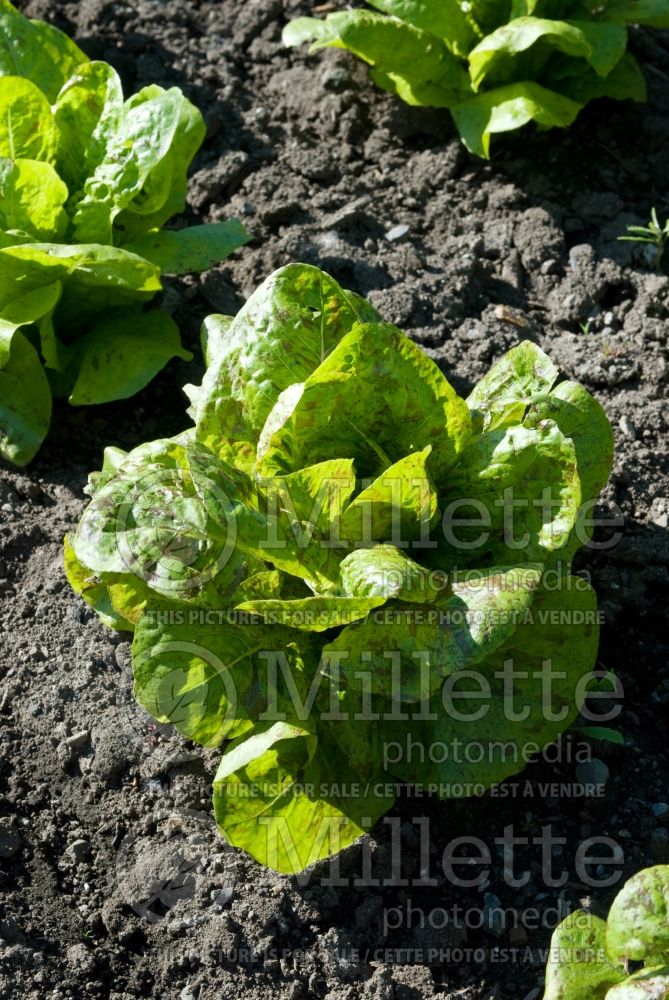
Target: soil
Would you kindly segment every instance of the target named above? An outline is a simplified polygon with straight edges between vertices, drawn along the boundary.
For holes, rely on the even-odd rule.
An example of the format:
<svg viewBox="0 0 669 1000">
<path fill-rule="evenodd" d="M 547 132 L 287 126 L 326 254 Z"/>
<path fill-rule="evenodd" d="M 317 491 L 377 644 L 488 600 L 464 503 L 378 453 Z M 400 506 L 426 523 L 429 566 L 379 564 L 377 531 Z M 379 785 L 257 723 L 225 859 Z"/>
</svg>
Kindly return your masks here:
<svg viewBox="0 0 669 1000">
<path fill-rule="evenodd" d="M 625 746 L 594 740 L 587 775 L 601 781 L 602 796 L 581 797 L 542 787 L 547 780 L 574 787 L 578 734 L 563 743 L 557 762 L 538 762 L 504 785 L 505 795 L 458 802 L 400 801 L 390 822 L 341 856 L 339 885 L 329 865 L 318 866 L 307 881 L 277 876 L 221 844 L 212 825 L 209 786 L 217 758 L 156 727 L 131 703 L 128 636 L 109 632 L 70 592 L 61 569 L 61 539 L 75 524 L 86 501 L 82 489 L 108 443 L 127 448 L 188 426 L 182 383 L 200 380 L 202 361 L 172 363 L 147 390 L 127 402 L 85 410 L 57 406 L 49 441 L 27 472 L 0 467 L 0 995 L 7 1000 L 254 997 L 407 1000 L 440 996 L 478 1000 L 538 998 L 551 926 L 547 916 L 537 930 L 499 926 L 495 906 L 520 912 L 586 904 L 604 913 L 622 877 L 669 857 L 667 825 L 669 646 L 662 620 L 669 594 L 668 281 L 645 247 L 616 240 L 629 223 L 645 223 L 654 204 L 663 220 L 669 212 L 669 33 L 632 30 L 631 45 L 644 67 L 650 89 L 647 106 L 597 102 L 567 132 L 524 132 L 497 142 L 493 164 L 470 157 L 459 143 L 447 112 L 408 108 L 369 85 L 364 67 L 334 50 L 315 57 L 282 48 L 279 35 L 287 17 L 311 11 L 293 0 L 226 0 L 216 3 L 175 0 L 31 0 L 20 7 L 69 31 L 89 55 L 115 64 L 128 91 L 150 82 L 179 86 L 203 109 L 210 131 L 193 173 L 188 221 L 241 217 L 255 235 L 253 244 L 204 277 L 174 282 L 169 290 L 188 345 L 196 345 L 199 320 L 210 311 L 232 313 L 271 270 L 294 259 L 316 263 L 371 301 L 435 357 L 458 390 L 465 392 L 501 353 L 528 336 L 550 353 L 567 376 L 582 381 L 605 406 L 616 435 L 615 467 L 599 510 L 622 509 L 625 525 L 620 543 L 583 556 L 605 613 L 599 663 L 623 683 L 622 712 L 611 725 L 624 735 Z M 477 837 L 493 854 L 486 884 L 464 889 L 445 878 L 439 862 L 445 846 L 456 836 Z M 563 884 L 549 885 L 540 847 L 529 842 L 517 850 L 516 871 L 529 871 L 527 885 L 511 887 L 498 842 L 506 827 L 530 839 L 549 826 L 561 839 L 549 855 Z M 622 865 L 602 859 L 589 886 L 575 865 L 579 843 L 603 835 L 619 844 Z M 392 884 L 392 838 L 399 830 L 403 876 L 416 876 L 425 833 L 433 886 Z M 442 926 L 455 905 L 480 915 L 481 927 Z M 365 850 L 380 884 L 358 884 Z M 387 235 L 396 226 L 407 227 L 400 239 Z M 424 926 L 410 907 L 425 909 Z"/>
</svg>

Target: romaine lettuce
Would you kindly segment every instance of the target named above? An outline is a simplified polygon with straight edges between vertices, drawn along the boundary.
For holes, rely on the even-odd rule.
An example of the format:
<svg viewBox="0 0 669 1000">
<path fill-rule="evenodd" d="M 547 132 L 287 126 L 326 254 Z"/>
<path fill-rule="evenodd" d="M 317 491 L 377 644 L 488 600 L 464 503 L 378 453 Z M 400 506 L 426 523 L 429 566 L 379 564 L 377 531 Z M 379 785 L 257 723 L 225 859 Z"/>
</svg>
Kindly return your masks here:
<svg viewBox="0 0 669 1000">
<path fill-rule="evenodd" d="M 493 134 L 514 130 L 533 120 L 540 128 L 571 125 L 583 106 L 596 97 L 645 101 L 645 81 L 633 56 L 626 52 L 628 22 L 669 28 L 669 0 L 612 0 L 599 4 L 585 0 L 367 0 L 378 11 L 359 9 L 331 13 L 323 20 L 303 16 L 287 24 L 282 38 L 289 47 L 310 40 L 312 52 L 330 46 L 346 49 L 369 63 L 373 81 L 410 104 L 449 108 L 464 144 L 475 154 L 488 158 Z"/>
<path fill-rule="evenodd" d="M 209 365 L 201 387 L 188 386 L 195 426 L 177 437 L 144 444 L 127 454 L 108 448 L 103 468 L 90 479 L 91 501 L 66 548 L 66 569 L 73 588 L 114 628 L 133 630 L 135 693 L 144 708 L 191 739 L 224 751 L 215 782 L 214 810 L 221 830 L 230 841 L 279 871 L 295 872 L 351 843 L 392 805 L 396 780 L 435 786 L 443 796 L 467 794 L 467 786 L 488 787 L 514 772 L 575 720 L 596 655 L 598 636 L 595 595 L 584 579 L 570 575 L 571 558 L 589 536 L 578 510 L 597 495 L 609 476 L 613 436 L 603 409 L 580 385 L 557 381 L 557 369 L 537 346 L 526 340 L 500 358 L 466 401 L 457 395 L 435 363 L 363 301 L 313 266 L 292 264 L 270 276 L 233 320 L 213 316 L 204 321 Z M 456 745 L 479 748 L 463 761 L 426 753 L 428 747 Z M 397 751 L 407 744 L 424 749 L 414 759 Z"/>
<path fill-rule="evenodd" d="M 22 466 L 34 456 L 49 428 L 52 396 L 65 396 L 75 405 L 107 402 L 128 397 L 144 387 L 171 357 L 191 357 L 181 346 L 178 329 L 167 312 L 146 306 L 161 291 L 161 274 L 180 274 L 204 269 L 226 257 L 250 238 L 237 220 L 173 231 L 161 231 L 168 218 L 184 209 L 188 167 L 206 134 L 201 114 L 179 90 L 149 86 L 125 101 L 118 76 L 109 64 L 89 60 L 73 41 L 49 24 L 26 19 L 6 0 L 0 0 L 0 456 Z"/>
</svg>

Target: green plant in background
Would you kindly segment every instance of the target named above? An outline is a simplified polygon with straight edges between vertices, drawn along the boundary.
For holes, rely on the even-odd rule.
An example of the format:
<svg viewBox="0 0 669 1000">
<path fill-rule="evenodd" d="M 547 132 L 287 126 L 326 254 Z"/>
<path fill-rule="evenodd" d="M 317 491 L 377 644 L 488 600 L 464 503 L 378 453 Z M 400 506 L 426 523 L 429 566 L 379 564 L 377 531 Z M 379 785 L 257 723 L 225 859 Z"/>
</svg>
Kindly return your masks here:
<svg viewBox="0 0 669 1000">
<path fill-rule="evenodd" d="M 392 781 L 493 784 L 522 768 L 524 761 L 512 754 L 478 763 L 386 759 L 389 743 L 409 738 L 427 745 L 446 740 L 540 748 L 555 739 L 578 715 L 577 681 L 591 670 L 597 653 L 596 597 L 584 580 L 568 575 L 571 557 L 588 536 L 580 511 L 606 483 L 612 459 L 612 428 L 599 404 L 576 382 L 556 382 L 558 370 L 538 347 L 525 341 L 501 358 L 465 400 L 458 396 L 433 361 L 395 327 L 381 321 L 371 306 L 315 267 L 294 263 L 270 276 L 233 320 L 211 315 L 205 322 L 208 367 L 201 387 L 188 387 L 195 426 L 177 437 L 145 443 L 129 453 L 107 448 L 102 471 L 90 477 L 91 501 L 65 551 L 69 582 L 111 627 L 132 630 L 135 697 L 154 717 L 204 746 L 225 748 L 215 783 L 214 806 L 219 827 L 228 840 L 277 870 L 293 873 L 351 843 L 393 804 Z M 466 668 L 481 670 L 490 686 L 490 712 L 473 726 L 444 712 L 440 686 Z M 516 693 L 530 707 L 524 723 L 510 720 L 504 709 L 505 664 L 516 659 L 523 669 Z M 508 493 L 521 497 L 521 547 L 506 531 Z M 480 710 L 480 700 L 459 691 L 461 713 Z M 544 670 L 548 661 L 561 679 L 546 696 Z M 457 544 L 447 532 L 450 517 L 461 519 Z M 484 508 L 490 521 L 482 541 L 477 512 Z"/>
<path fill-rule="evenodd" d="M 613 901 L 606 921 L 583 910 L 575 911 L 558 926 L 551 941 L 551 957 L 547 965 L 544 1000 L 665 1000 L 669 995 L 669 866 L 659 865 L 639 872 L 628 881 Z M 631 962 L 643 964 L 630 975 L 629 966 Z"/>
<path fill-rule="evenodd" d="M 627 52 L 627 23 L 669 28 L 669 0 L 428 0 L 367 0 L 379 12 L 360 9 L 331 13 L 323 20 L 305 17 L 289 22 L 284 31 L 284 43 L 291 46 L 312 41 L 311 52 L 330 46 L 348 50 L 368 63 L 375 83 L 410 104 L 449 108 L 464 144 L 475 154 L 488 158 L 491 135 L 516 129 L 533 120 L 542 128 L 569 126 L 588 101 L 601 97 L 645 101 L 646 83 L 633 56 Z"/>
<path fill-rule="evenodd" d="M 240 223 L 233 221 L 170 232 L 161 227 L 185 205 L 188 168 L 205 135 L 201 113 L 178 90 L 147 86 L 125 101 L 117 74 L 109 64 L 90 60 L 67 36 L 47 23 L 27 20 L 6 0 L 0 0 L 0 456 L 22 466 L 32 458 L 49 430 L 52 395 L 67 397 L 74 404 L 100 403 L 128 397 L 144 387 L 172 356 L 186 357 L 175 322 L 162 309 L 145 307 L 161 291 L 161 275 L 199 271 L 222 259 L 250 238 Z"/>
<path fill-rule="evenodd" d="M 649 222 L 647 226 L 627 225 L 628 236 L 619 236 L 618 240 L 645 243 L 654 246 L 656 250 L 655 266 L 659 270 L 661 266 L 665 248 L 669 235 L 669 217 L 665 222 L 664 226 L 660 225 L 656 209 L 652 208 Z"/>
</svg>

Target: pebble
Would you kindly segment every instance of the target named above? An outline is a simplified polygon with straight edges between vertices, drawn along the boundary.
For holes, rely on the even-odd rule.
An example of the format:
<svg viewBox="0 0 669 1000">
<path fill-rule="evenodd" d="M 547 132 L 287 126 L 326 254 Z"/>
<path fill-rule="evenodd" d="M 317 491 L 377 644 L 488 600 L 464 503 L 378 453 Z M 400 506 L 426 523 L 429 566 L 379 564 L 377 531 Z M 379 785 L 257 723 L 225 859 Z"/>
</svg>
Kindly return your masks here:
<svg viewBox="0 0 669 1000">
<path fill-rule="evenodd" d="M 665 802 L 661 802 L 652 804 L 651 810 L 655 819 L 662 823 L 667 824 L 669 823 L 669 804 Z"/>
<path fill-rule="evenodd" d="M 89 730 L 82 730 L 73 734 L 65 739 L 64 742 L 68 747 L 75 749 L 85 745 L 89 739 L 90 735 Z"/>
<path fill-rule="evenodd" d="M 188 984 L 180 991 L 179 996 L 181 1000 L 196 1000 L 199 992 L 199 987 Z"/>
<path fill-rule="evenodd" d="M 234 896 L 234 889 L 230 887 L 220 887 L 222 888 L 215 889 L 210 892 L 210 898 L 213 903 L 219 907 L 222 908 L 231 902 Z"/>
<path fill-rule="evenodd" d="M 637 430 L 634 424 L 628 416 L 624 415 L 619 420 L 620 428 L 624 435 L 634 440 L 637 438 Z"/>
<path fill-rule="evenodd" d="M 390 242 L 395 242 L 404 238 L 408 234 L 410 226 L 404 224 L 399 224 L 386 231 L 385 238 Z"/>
<path fill-rule="evenodd" d="M 371 201 L 371 195 L 362 195 L 362 196 L 340 208 L 335 212 L 325 216 L 322 220 L 321 225 L 321 230 L 334 230 L 353 222 L 359 218 L 363 210 Z"/>
<path fill-rule="evenodd" d="M 345 90 L 351 85 L 352 81 L 351 73 L 344 67 L 338 66 L 327 68 L 321 75 L 321 82 L 326 89 L 337 91 Z"/>
<path fill-rule="evenodd" d="M 594 758 L 590 761 L 576 765 L 575 772 L 577 781 L 583 784 L 592 784 L 596 785 L 603 784 L 608 780 L 609 774 L 609 770 L 606 764 L 598 758 Z"/>
<path fill-rule="evenodd" d="M 80 864 L 91 856 L 91 845 L 87 840 L 81 839 L 77 839 L 67 847 L 66 852 L 75 865 Z"/>
</svg>

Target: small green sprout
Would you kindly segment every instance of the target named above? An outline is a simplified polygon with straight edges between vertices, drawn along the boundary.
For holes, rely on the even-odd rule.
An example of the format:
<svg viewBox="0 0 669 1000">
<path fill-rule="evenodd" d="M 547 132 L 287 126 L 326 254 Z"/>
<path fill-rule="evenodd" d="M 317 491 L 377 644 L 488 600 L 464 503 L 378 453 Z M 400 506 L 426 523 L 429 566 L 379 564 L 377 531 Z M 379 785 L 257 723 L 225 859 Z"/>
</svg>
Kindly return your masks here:
<svg viewBox="0 0 669 1000">
<path fill-rule="evenodd" d="M 632 241 L 654 245 L 657 251 L 656 262 L 656 267 L 659 271 L 661 265 L 666 243 L 669 238 L 669 217 L 665 222 L 664 227 L 660 225 L 656 209 L 652 208 L 649 222 L 647 226 L 626 226 L 629 235 L 617 237 L 622 241 Z"/>
</svg>

